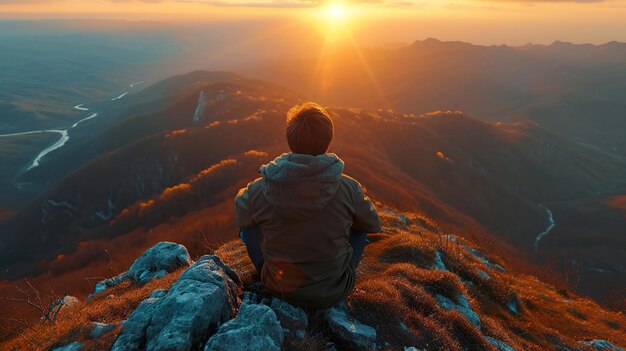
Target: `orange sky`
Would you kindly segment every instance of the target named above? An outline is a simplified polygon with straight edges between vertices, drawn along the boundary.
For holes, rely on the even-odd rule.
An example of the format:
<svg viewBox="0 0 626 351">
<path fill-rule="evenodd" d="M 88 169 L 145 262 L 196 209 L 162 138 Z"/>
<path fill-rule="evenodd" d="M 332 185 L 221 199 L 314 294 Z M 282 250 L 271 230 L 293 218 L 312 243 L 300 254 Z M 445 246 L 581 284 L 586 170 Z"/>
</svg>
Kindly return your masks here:
<svg viewBox="0 0 626 351">
<path fill-rule="evenodd" d="M 626 0 L 581 1 L 522 0 L 518 1 L 506 0 L 356 0 L 350 3 L 340 3 L 348 14 L 343 20 L 358 37 L 373 43 L 395 42 L 407 42 L 426 37 L 435 37 L 445 40 L 462 40 L 480 44 L 500 44 L 549 43 L 555 40 L 601 43 L 613 40 L 626 41 Z M 283 17 L 303 19 L 315 26 L 317 22 L 326 20 L 328 3 L 313 2 L 301 0 L 25 0 L 0 0 L 0 18 L 7 19 L 54 18 L 105 18 L 110 19 L 191 21 Z"/>
</svg>

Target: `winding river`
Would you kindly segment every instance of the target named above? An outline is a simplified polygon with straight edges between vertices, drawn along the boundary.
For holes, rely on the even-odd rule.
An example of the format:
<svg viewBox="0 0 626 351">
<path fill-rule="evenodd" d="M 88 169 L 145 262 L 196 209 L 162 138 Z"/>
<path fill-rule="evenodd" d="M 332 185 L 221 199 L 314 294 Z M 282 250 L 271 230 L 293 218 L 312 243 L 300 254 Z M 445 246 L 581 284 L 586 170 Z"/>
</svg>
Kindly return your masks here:
<svg viewBox="0 0 626 351">
<path fill-rule="evenodd" d="M 548 225 L 545 230 L 540 233 L 536 236 L 534 244 L 534 249 L 537 253 L 539 244 L 542 238 L 546 236 L 555 226 L 556 224 L 554 220 L 553 213 L 546 207 L 542 204 L 538 205 L 543 208 L 547 213 L 548 217 Z"/>
<path fill-rule="evenodd" d="M 68 129 L 51 129 L 5 134 L 1 134 L 0 138 L 7 137 L 12 137 L 32 134 L 45 133 L 56 133 L 60 135 L 59 139 L 57 140 L 51 145 L 43 149 L 26 169 L 28 171 L 40 165 L 42 159 L 50 153 L 64 146 L 70 138 L 69 131 L 84 122 L 91 119 L 98 117 L 98 113 L 94 112 L 88 116 L 81 119 L 74 123 Z M 89 108 L 85 107 L 84 104 L 79 104 L 72 107 L 76 110 L 81 111 L 89 111 Z M 111 99 L 111 101 L 119 100 L 125 97 L 129 92 L 128 90 L 120 95 Z M 129 85 L 131 89 L 145 82 L 142 81 L 132 83 Z"/>
<path fill-rule="evenodd" d="M 127 95 L 128 93 L 129 92 L 125 92 L 120 95 L 111 99 L 111 101 L 113 101 L 121 99 Z"/>
</svg>

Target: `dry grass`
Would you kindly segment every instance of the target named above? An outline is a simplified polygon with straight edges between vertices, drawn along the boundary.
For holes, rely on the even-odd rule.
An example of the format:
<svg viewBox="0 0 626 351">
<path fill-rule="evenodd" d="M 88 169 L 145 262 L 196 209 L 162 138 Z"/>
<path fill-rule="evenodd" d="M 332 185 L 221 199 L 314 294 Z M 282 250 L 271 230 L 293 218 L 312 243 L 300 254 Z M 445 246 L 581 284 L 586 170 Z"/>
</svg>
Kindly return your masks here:
<svg viewBox="0 0 626 351">
<path fill-rule="evenodd" d="M 368 235 L 370 242 L 358 270 L 357 286 L 348 299 L 351 310 L 361 321 L 377 328 L 379 339 L 389 344 L 383 348 L 396 350 L 411 346 L 427 350 L 496 350 L 482 336 L 489 336 L 502 341 L 518 350 L 557 350 L 557 345 L 574 349 L 590 350 L 579 341 L 598 339 L 606 339 L 618 345 L 626 346 L 626 338 L 623 331 L 626 326 L 626 319 L 622 313 L 606 310 L 588 299 L 575 296 L 559 287 L 541 282 L 535 277 L 517 273 L 523 266 L 504 272 L 486 267 L 484 263 L 468 251 L 465 246 L 480 247 L 483 255 L 492 263 L 510 268 L 512 264 L 495 254 L 503 246 L 487 245 L 492 251 L 462 238 L 453 239 L 440 233 L 430 219 L 426 228 L 419 217 L 404 213 L 413 224 L 408 224 L 392 214 L 381 213 L 385 233 Z M 249 282 L 255 279 L 254 269 L 241 243 L 237 239 L 221 247 L 216 253 L 228 264 L 234 267 Z M 436 293 L 453 299 L 460 294 L 465 295 L 481 319 L 481 329 L 474 328 L 460 312 L 443 310 L 433 298 Z M 449 272 L 430 269 L 438 250 Z M 517 300 L 520 305 L 520 315 L 515 316 L 505 308 L 511 300 Z M 487 280 L 476 271 L 485 271 L 491 278 Z M 467 285 L 460 278 L 473 283 Z"/>
<path fill-rule="evenodd" d="M 167 289 L 178 277 L 183 270 L 183 268 L 171 273 L 160 279 L 156 279 L 143 286 L 138 287 L 127 282 L 113 288 L 98 296 L 94 300 L 63 311 L 55 325 L 43 324 L 36 324 L 23 332 L 21 337 L 17 337 L 0 344 L 0 350 L 45 350 L 54 345 L 64 345 L 79 340 L 84 342 L 83 351 L 109 349 L 115 340 L 119 332 L 119 328 L 97 339 L 90 339 L 89 335 L 91 331 L 93 322 L 98 322 L 110 324 L 118 324 L 129 316 L 135 308 L 155 290 L 160 289 Z"/>
<path fill-rule="evenodd" d="M 626 319 L 622 313 L 610 311 L 585 298 L 579 297 L 563 289 L 540 281 L 535 277 L 510 271 L 502 272 L 488 267 L 465 248 L 469 245 L 475 247 L 471 242 L 461 238 L 451 240 L 449 236 L 438 233 L 439 229 L 430 221 L 427 228 L 419 218 L 406 213 L 409 223 L 394 214 L 382 214 L 385 233 L 370 235 L 370 242 L 358 270 L 357 285 L 347 302 L 352 312 L 359 320 L 376 328 L 380 346 L 385 349 L 395 350 L 410 346 L 428 350 L 497 350 L 482 336 L 489 336 L 502 341 L 518 350 L 556 350 L 562 348 L 590 350 L 579 341 L 605 339 L 619 346 L 626 346 Z M 179 271 L 139 288 L 126 284 L 110 291 L 117 297 L 109 299 L 102 297 L 68 312 L 55 326 L 40 325 L 24 332 L 24 339 L 17 338 L 0 345 L 0 349 L 44 349 L 55 343 L 61 344 L 76 340 L 84 340 L 87 351 L 109 348 L 120 330 L 114 331 L 96 340 L 87 338 L 92 322 L 117 323 L 128 317 L 135 307 L 155 289 L 166 288 L 180 275 Z M 245 285 L 250 286 L 258 279 L 244 247 L 238 239 L 220 246 L 214 253 L 239 273 Z M 454 300 L 464 294 L 481 319 L 481 329 L 476 328 L 460 312 L 443 310 L 434 299 L 439 294 Z M 321 348 L 325 343 L 324 335 L 309 333 L 299 349 L 312 350 Z M 481 246 L 482 256 L 494 264 L 504 265 L 506 261 Z M 437 250 L 449 271 L 432 270 Z M 511 300 L 519 301 L 520 313 L 516 316 L 505 308 Z M 491 279 L 480 275 L 477 270 L 485 271 Z"/>
</svg>

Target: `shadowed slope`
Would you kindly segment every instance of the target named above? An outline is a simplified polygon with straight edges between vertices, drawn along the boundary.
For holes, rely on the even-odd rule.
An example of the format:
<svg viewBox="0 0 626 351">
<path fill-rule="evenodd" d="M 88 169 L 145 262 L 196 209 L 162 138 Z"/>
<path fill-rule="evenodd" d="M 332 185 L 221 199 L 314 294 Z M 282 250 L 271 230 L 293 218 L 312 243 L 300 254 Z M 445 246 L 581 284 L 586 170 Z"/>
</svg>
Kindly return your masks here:
<svg viewBox="0 0 626 351">
<path fill-rule="evenodd" d="M 201 245 L 191 243 L 209 239 L 214 247 L 235 236 L 231 202 L 237 189 L 258 176 L 258 166 L 288 149 L 284 137 L 284 113 L 299 100 L 297 96 L 258 82 L 227 74 L 222 82 L 209 72 L 195 72 L 146 89 L 148 96 L 166 94 L 168 102 L 163 110 L 130 116 L 83 145 L 85 150 L 108 145 L 104 150 L 112 150 L 85 164 L 59 181 L 54 187 L 2 225 L 3 238 L 0 248 L 8 254 L 0 258 L 0 265 L 10 279 L 46 271 L 52 266 L 56 275 L 68 278 L 73 269 L 84 269 L 84 261 L 78 260 L 71 264 L 58 263 L 58 255 L 87 257 L 110 243 L 128 240 L 130 244 L 121 248 L 120 257 L 155 243 L 156 238 L 148 234 L 160 227 L 164 237 L 180 223 L 193 223 L 176 235 L 195 255 L 202 251 Z M 610 158 L 559 139 L 531 125 L 495 125 L 478 121 L 457 112 L 439 112 L 420 116 L 400 114 L 391 111 L 330 108 L 337 125 L 332 150 L 346 161 L 346 173 L 359 179 L 374 197 L 397 208 L 435 218 L 441 228 L 458 230 L 465 235 L 486 240 L 493 233 L 522 248 L 531 248 L 537 234 L 545 230 L 546 220 L 542 202 L 589 196 L 615 187 L 614 180 L 624 173 L 624 165 Z M 238 165 L 208 178 L 199 195 L 187 189 L 200 172 L 234 158 Z M 218 225 L 199 219 L 203 211 L 221 216 Z M 88 276 L 101 274 L 107 258 L 100 253 L 102 259 Z M 181 198 L 164 196 L 169 193 L 188 194 Z M 574 253 L 579 256 L 585 248 L 580 246 Z M 217 227 L 203 232 L 202 225 Z M 162 92 L 172 85 L 171 95 Z M 85 243 L 99 242 L 91 247 Z M 253 149 L 257 156 L 248 154 Z"/>
</svg>

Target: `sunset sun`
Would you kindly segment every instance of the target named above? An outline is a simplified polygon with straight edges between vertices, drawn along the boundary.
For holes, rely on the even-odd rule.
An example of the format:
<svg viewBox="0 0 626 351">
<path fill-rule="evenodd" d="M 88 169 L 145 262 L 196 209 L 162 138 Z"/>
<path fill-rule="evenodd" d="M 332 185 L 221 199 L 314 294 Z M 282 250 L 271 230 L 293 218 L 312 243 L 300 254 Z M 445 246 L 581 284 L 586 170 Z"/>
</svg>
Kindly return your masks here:
<svg viewBox="0 0 626 351">
<path fill-rule="evenodd" d="M 332 42 L 341 41 L 349 38 L 353 23 L 355 13 L 353 8 L 349 8 L 343 3 L 338 2 L 336 3 L 331 3 L 326 6 L 319 9 L 318 18 L 324 19 L 322 20 L 323 25 L 318 28 L 322 29 L 325 32 L 326 40 Z"/>
<path fill-rule="evenodd" d="M 346 11 L 345 7 L 340 4 L 332 4 L 328 6 L 327 11 L 328 18 L 334 21 L 341 21 L 345 19 L 347 14 Z"/>
</svg>

